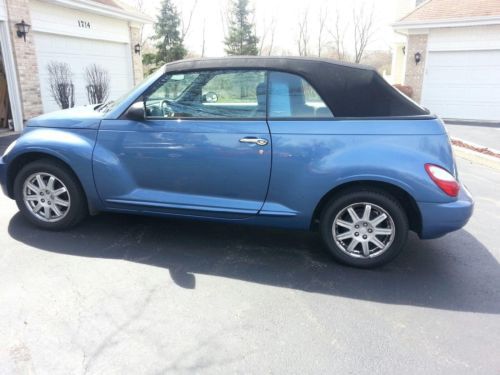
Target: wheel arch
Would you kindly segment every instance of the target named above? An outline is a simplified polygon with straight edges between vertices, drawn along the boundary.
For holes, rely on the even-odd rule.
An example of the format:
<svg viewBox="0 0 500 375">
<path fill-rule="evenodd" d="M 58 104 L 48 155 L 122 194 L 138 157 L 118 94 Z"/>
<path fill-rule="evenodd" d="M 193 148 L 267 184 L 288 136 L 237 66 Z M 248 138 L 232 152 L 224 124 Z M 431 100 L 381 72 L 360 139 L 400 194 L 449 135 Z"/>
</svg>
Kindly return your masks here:
<svg viewBox="0 0 500 375">
<path fill-rule="evenodd" d="M 82 189 L 86 203 L 90 213 L 95 213 L 96 209 L 91 204 L 84 186 L 80 178 L 69 163 L 61 157 L 48 152 L 38 151 L 30 151 L 18 155 L 10 161 L 7 171 L 7 193 L 10 198 L 14 199 L 14 182 L 17 175 L 22 168 L 32 162 L 43 159 L 47 159 L 55 162 L 66 168 L 73 176 Z"/>
<path fill-rule="evenodd" d="M 358 180 L 344 183 L 333 188 L 322 197 L 316 206 L 311 221 L 310 226 L 313 230 L 317 229 L 320 217 L 323 210 L 329 202 L 337 196 L 347 192 L 347 191 L 360 190 L 367 190 L 376 189 L 390 194 L 397 199 L 404 209 L 408 219 L 409 225 L 411 230 L 420 233 L 422 226 L 422 220 L 420 211 L 414 198 L 404 189 L 394 184 L 386 182 L 374 180 Z"/>
</svg>

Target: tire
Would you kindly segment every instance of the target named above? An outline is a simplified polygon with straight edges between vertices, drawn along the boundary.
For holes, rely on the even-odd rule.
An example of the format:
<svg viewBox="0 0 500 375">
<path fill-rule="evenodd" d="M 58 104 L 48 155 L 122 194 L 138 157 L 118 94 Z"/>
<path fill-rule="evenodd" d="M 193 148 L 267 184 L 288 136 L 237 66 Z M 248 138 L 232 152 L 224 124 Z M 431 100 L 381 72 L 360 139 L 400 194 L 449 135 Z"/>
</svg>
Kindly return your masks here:
<svg viewBox="0 0 500 375">
<path fill-rule="evenodd" d="M 408 220 L 405 211 L 397 199 L 382 190 L 352 190 L 346 192 L 330 201 L 323 210 L 320 220 L 320 230 L 323 241 L 336 260 L 347 265 L 360 268 L 371 268 L 386 264 L 396 257 L 403 249 L 407 239 L 409 228 Z M 355 220 L 351 211 L 354 211 Z"/>
<path fill-rule="evenodd" d="M 14 195 L 18 208 L 26 219 L 38 227 L 48 230 L 63 230 L 75 226 L 87 216 L 88 212 L 86 197 L 79 182 L 72 172 L 62 163 L 49 159 L 41 159 L 25 165 L 18 173 L 14 181 Z"/>
</svg>

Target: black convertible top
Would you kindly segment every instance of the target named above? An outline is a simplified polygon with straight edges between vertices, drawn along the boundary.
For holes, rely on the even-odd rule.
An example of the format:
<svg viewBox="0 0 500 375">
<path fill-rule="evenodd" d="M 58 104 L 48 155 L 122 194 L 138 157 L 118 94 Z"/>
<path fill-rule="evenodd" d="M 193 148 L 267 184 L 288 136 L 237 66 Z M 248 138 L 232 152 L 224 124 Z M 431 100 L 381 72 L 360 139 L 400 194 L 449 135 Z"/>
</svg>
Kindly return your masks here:
<svg viewBox="0 0 500 375">
<path fill-rule="evenodd" d="M 302 76 L 314 87 L 336 117 L 367 117 L 424 116 L 430 113 L 405 96 L 392 86 L 371 67 L 357 64 L 346 63 L 330 59 L 291 57 L 269 57 L 239 56 L 232 57 L 193 59 L 176 61 L 165 65 L 165 72 L 191 71 L 205 69 L 258 69 L 282 71 Z"/>
</svg>

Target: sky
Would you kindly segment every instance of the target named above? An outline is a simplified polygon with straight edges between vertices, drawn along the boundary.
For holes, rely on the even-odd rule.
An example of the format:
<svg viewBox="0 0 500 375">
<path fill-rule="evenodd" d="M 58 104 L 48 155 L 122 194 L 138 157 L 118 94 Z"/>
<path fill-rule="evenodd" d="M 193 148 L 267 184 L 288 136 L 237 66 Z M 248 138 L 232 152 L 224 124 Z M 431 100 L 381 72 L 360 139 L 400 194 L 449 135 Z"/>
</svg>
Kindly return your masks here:
<svg viewBox="0 0 500 375">
<path fill-rule="evenodd" d="M 307 10 L 310 39 L 311 55 L 317 54 L 317 40 L 319 16 L 320 12 L 328 15 L 325 29 L 332 28 L 334 15 L 338 11 L 341 17 L 341 22 L 347 29 L 352 22 L 352 7 L 362 8 L 368 13 L 373 8 L 374 20 L 374 35 L 370 44 L 366 49 L 373 50 L 389 50 L 395 35 L 389 26 L 410 9 L 412 0 L 257 0 L 250 0 L 251 6 L 254 10 L 257 35 L 261 37 L 266 29 L 271 30 L 270 24 L 275 23 L 275 33 L 273 54 L 298 54 L 297 41 L 299 20 Z M 186 22 L 195 1 L 196 6 L 194 11 L 190 28 L 185 40 L 186 47 L 195 55 L 201 55 L 203 40 L 203 30 L 205 30 L 205 56 L 209 57 L 224 56 L 224 47 L 223 43 L 225 32 L 224 22 L 228 7 L 228 0 L 173 0 Z M 154 18 L 160 6 L 161 0 L 143 0 L 143 11 Z M 352 46 L 353 42 L 351 32 L 346 32 L 346 46 Z M 269 30 L 266 39 L 263 43 L 264 47 L 269 46 L 270 34 Z M 145 35 L 151 34 L 152 29 L 151 26 L 145 28 Z M 132 5 L 137 4 L 137 0 L 125 0 Z M 326 31 L 324 36 L 329 37 Z"/>
</svg>

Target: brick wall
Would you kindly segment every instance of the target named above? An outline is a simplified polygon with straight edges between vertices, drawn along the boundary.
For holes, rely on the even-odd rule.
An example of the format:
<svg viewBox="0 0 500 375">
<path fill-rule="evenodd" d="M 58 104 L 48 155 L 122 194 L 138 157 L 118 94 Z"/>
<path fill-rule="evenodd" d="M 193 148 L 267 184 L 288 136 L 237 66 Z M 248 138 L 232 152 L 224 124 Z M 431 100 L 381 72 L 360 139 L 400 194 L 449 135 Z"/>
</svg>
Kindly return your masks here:
<svg viewBox="0 0 500 375">
<path fill-rule="evenodd" d="M 412 87 L 413 91 L 413 100 L 420 102 L 421 98 L 423 81 L 425 69 L 427 45 L 428 36 L 425 34 L 419 34 L 417 35 L 409 35 L 406 50 L 406 61 L 405 84 Z M 421 56 L 421 60 L 417 65 L 415 62 L 415 53 L 420 52 Z"/>
<path fill-rule="evenodd" d="M 140 83 L 143 79 L 143 73 L 142 54 L 135 54 L 135 44 L 141 44 L 140 30 L 138 27 L 130 26 L 130 37 L 131 43 L 130 43 L 132 51 L 132 61 L 133 67 L 134 83 L 136 84 Z"/>
<path fill-rule="evenodd" d="M 20 86 L 23 117 L 25 121 L 43 113 L 37 62 L 33 37 L 33 33 L 31 29 L 26 38 L 26 42 L 17 36 L 17 29 L 15 24 L 24 20 L 26 23 L 31 24 L 31 18 L 29 10 L 29 0 L 6 0 L 6 4 L 8 15 L 8 22 L 13 48 L 14 57 Z"/>
</svg>

